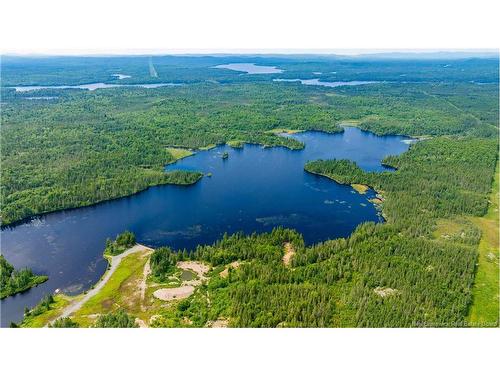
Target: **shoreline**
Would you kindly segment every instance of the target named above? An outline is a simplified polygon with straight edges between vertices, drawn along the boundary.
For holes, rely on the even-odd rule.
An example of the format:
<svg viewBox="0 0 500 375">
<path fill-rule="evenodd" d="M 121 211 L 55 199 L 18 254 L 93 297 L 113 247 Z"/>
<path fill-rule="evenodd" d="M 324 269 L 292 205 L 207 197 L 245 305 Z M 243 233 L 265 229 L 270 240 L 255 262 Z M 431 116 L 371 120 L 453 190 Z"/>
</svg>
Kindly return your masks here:
<svg viewBox="0 0 500 375">
<path fill-rule="evenodd" d="M 168 182 L 151 185 L 145 187 L 127 194 L 120 195 L 112 198 L 108 198 L 96 201 L 92 203 L 53 209 L 37 213 L 32 214 L 23 218 L 10 222 L 6 224 L 0 221 L 0 231 L 7 229 L 12 229 L 36 219 L 40 219 L 44 216 L 50 214 L 66 211 L 76 210 L 82 208 L 91 207 L 95 206 L 116 200 L 132 197 L 137 194 L 141 193 L 151 188 L 165 186 L 165 185 L 182 186 L 190 186 L 196 184 L 201 178 L 190 184 L 179 184 Z M 341 131 L 333 132 L 322 130 L 311 129 L 307 130 L 290 130 L 294 133 L 285 133 L 288 134 L 294 134 L 304 132 L 320 132 L 333 135 L 343 133 L 344 129 L 344 126 L 358 127 L 361 131 L 371 133 L 380 136 L 403 136 L 414 139 L 417 139 L 411 136 L 399 134 L 384 134 L 380 135 L 371 131 L 362 129 L 355 125 L 350 123 L 345 123 L 350 120 L 344 120 L 344 123 L 342 121 L 336 124 L 341 128 Z M 176 148 L 194 152 L 193 154 L 184 156 L 183 158 L 195 155 L 197 151 L 206 151 L 218 147 L 219 145 L 208 145 L 210 146 L 191 149 L 187 147 L 175 146 L 169 146 L 166 148 Z M 300 149 L 295 149 L 282 145 L 266 145 L 266 144 L 241 141 L 243 144 L 256 145 L 260 145 L 264 148 L 282 147 L 291 151 L 302 150 L 305 146 L 305 145 Z M 162 166 L 165 173 L 165 167 L 175 164 L 176 161 L 182 159 L 181 158 Z M 280 136 L 274 133 L 269 133 L 278 136 Z M 221 145 L 227 145 L 227 142 Z M 372 190 L 376 191 L 371 186 Z M 382 160 L 381 163 L 384 165 Z"/>
<path fill-rule="evenodd" d="M 41 284 L 45 283 L 49 278 L 48 276 L 44 275 L 35 275 L 33 278 L 34 280 L 23 288 L 15 291 L 14 293 L 0 297 L 0 300 L 5 300 L 10 297 L 12 297 L 18 294 L 21 294 L 28 291 L 33 288 L 36 287 Z"/>
<path fill-rule="evenodd" d="M 340 185 L 351 186 L 353 190 L 355 190 L 358 194 L 363 195 L 369 190 L 371 190 L 375 192 L 376 197 L 367 201 L 373 204 L 384 220 L 384 222 L 387 222 L 387 218 L 386 213 L 383 212 L 382 204 L 385 200 L 384 196 L 382 191 L 377 190 L 372 186 L 364 183 L 352 182 L 344 183 L 337 180 L 331 176 L 322 173 L 314 172 L 308 170 L 304 168 L 304 171 L 313 175 L 320 176 L 327 178 L 331 180 Z M 361 185 L 369 188 L 362 193 L 356 189 L 353 185 Z M 372 202 L 376 199 L 381 202 Z"/>
<path fill-rule="evenodd" d="M 154 249 L 138 243 L 116 256 L 102 255 L 108 262 L 108 266 L 105 272 L 100 278 L 92 287 L 78 295 L 74 296 L 69 296 L 62 294 L 58 295 L 71 298 L 71 301 L 69 305 L 65 307 L 63 311 L 45 325 L 45 327 L 59 319 L 68 317 L 80 309 L 86 302 L 99 293 L 109 280 L 121 263 L 122 259 L 133 253 L 144 251 L 154 251 Z"/>
</svg>

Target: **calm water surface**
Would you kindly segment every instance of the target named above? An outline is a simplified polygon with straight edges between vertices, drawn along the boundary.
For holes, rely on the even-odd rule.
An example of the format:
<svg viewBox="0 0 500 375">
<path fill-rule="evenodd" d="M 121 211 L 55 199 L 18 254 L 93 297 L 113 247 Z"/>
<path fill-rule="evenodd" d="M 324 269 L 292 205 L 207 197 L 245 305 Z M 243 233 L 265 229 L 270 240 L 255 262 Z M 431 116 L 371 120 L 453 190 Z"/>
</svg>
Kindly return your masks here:
<svg viewBox="0 0 500 375">
<path fill-rule="evenodd" d="M 304 85 L 310 85 L 330 87 L 349 86 L 353 86 L 369 84 L 379 83 L 375 81 L 335 81 L 331 82 L 325 81 L 321 81 L 318 79 L 273 79 L 273 81 L 278 82 L 299 82 Z M 318 73 L 313 73 L 316 74 Z"/>
<path fill-rule="evenodd" d="M 167 86 L 179 86 L 183 84 L 175 83 L 165 83 L 143 84 L 110 84 L 99 82 L 101 83 L 95 83 L 79 85 L 72 85 L 50 86 L 19 86 L 7 87 L 10 88 L 14 88 L 16 92 L 28 92 L 37 90 L 48 89 L 80 89 L 92 91 L 99 89 L 113 88 L 120 87 L 132 87 L 151 88 L 155 88 Z"/>
<path fill-rule="evenodd" d="M 213 175 L 204 178 L 194 185 L 186 187 L 169 185 L 154 187 L 133 196 L 83 208 L 43 215 L 26 223 L 1 230 L 1 252 L 16 267 L 30 267 L 37 273 L 49 275 L 49 281 L 25 293 L 4 299 L 1 303 L 1 325 L 6 326 L 12 321 L 21 321 L 24 306 L 34 306 L 44 295 L 60 288 L 64 293 L 75 294 L 84 291 L 97 281 L 106 269 L 106 262 L 102 257 L 105 240 L 127 229 L 136 233 L 138 242 L 154 247 L 165 245 L 178 249 L 193 249 L 199 244 L 213 243 L 224 233 L 242 231 L 246 233 L 270 231 L 275 225 L 293 228 L 302 233 L 308 244 L 349 235 L 360 222 L 381 220 L 374 206 L 367 201 L 374 196 L 373 190 L 362 196 L 348 186 L 340 185 L 326 178 L 309 174 L 302 169 L 308 160 L 335 158 L 351 159 L 368 171 L 381 171 L 385 168 L 379 163 L 385 156 L 399 154 L 409 149 L 408 138 L 396 136 L 380 137 L 348 126 L 343 134 L 328 134 L 317 132 L 298 133 L 292 136 L 306 144 L 305 150 L 293 151 L 283 148 L 265 148 L 255 145 L 247 145 L 242 149 L 233 149 L 228 146 L 222 146 L 195 154 L 167 167 L 171 169 L 199 170 Z M 227 161 L 220 158 L 224 152 L 230 153 Z"/>
<path fill-rule="evenodd" d="M 121 74 L 120 74 L 116 73 L 118 74 L 113 74 L 111 75 L 119 79 L 120 80 L 128 78 L 131 78 L 131 75 Z"/>
<path fill-rule="evenodd" d="M 253 63 L 232 63 L 230 64 L 218 65 L 214 68 L 227 69 L 237 71 L 244 72 L 248 74 L 267 74 L 282 73 L 283 70 L 273 66 L 267 66 L 257 65 Z"/>
</svg>

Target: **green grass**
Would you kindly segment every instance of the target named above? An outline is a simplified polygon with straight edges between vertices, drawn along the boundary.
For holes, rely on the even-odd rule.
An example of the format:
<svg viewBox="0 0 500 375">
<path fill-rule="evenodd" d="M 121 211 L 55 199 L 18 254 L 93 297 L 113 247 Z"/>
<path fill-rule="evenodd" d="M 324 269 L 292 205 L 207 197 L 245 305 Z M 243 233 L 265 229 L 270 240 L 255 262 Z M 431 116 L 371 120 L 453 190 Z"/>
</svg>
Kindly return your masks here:
<svg viewBox="0 0 500 375">
<path fill-rule="evenodd" d="M 215 144 L 208 144 L 210 145 L 199 147 L 198 149 L 202 151 L 206 151 L 214 148 L 218 145 Z"/>
<path fill-rule="evenodd" d="M 172 156 L 172 157 L 176 159 L 177 160 L 193 155 L 195 153 L 190 150 L 183 148 L 179 148 L 169 147 L 166 149 Z"/>
<path fill-rule="evenodd" d="M 123 300 L 131 299 L 131 297 L 122 293 L 122 286 L 125 285 L 128 280 L 135 275 L 141 275 L 147 259 L 144 257 L 144 253 L 139 252 L 128 255 L 123 259 L 109 280 L 99 293 L 91 298 L 84 304 L 80 310 L 76 312 L 75 317 L 93 314 L 107 313 L 116 309 L 121 304 Z"/>
<path fill-rule="evenodd" d="M 474 326 L 499 326 L 499 274 L 500 270 L 499 265 L 499 169 L 497 164 L 490 202 L 491 201 L 488 212 L 484 217 L 471 219 L 481 228 L 482 236 L 479 246 L 479 252 L 478 265 L 473 292 L 473 301 L 469 315 L 469 322 Z"/>
<path fill-rule="evenodd" d="M 129 314 L 148 322 L 152 315 L 157 314 L 162 308 L 161 301 L 155 300 L 151 293 L 158 287 L 152 288 L 147 284 L 145 299 L 141 300 L 141 294 L 139 285 L 143 278 L 144 267 L 150 256 L 150 251 L 133 253 L 124 258 L 101 291 L 90 299 L 71 317 L 76 322 L 82 327 L 87 327 L 93 324 L 98 314 L 105 314 L 119 309 L 123 309 Z"/>
<path fill-rule="evenodd" d="M 225 143 L 228 143 L 226 144 L 233 148 L 242 148 L 244 145 L 244 141 L 238 140 L 231 140 Z"/>
<path fill-rule="evenodd" d="M 55 302 L 50 305 L 50 309 L 39 315 L 25 317 L 20 326 L 24 328 L 38 328 L 43 327 L 53 320 L 59 316 L 64 308 L 69 305 L 70 302 L 76 298 L 74 297 L 69 297 L 65 295 L 59 294 L 54 296 L 54 300 Z"/>
<path fill-rule="evenodd" d="M 106 284 L 99 293 L 91 298 L 71 317 L 73 321 L 78 323 L 82 327 L 87 327 L 92 326 L 98 315 L 107 313 L 122 309 L 129 314 L 142 320 L 147 323 L 153 315 L 164 314 L 167 310 L 170 311 L 176 304 L 169 306 L 165 306 L 164 302 L 153 297 L 153 292 L 157 289 L 164 287 L 173 287 L 180 286 L 181 282 L 177 278 L 175 285 L 167 283 L 159 283 L 153 278 L 149 278 L 146 288 L 145 297 L 143 301 L 140 290 L 140 285 L 144 276 L 144 267 L 150 257 L 150 251 L 133 253 L 124 258 Z M 181 270 L 176 270 L 176 274 L 180 276 Z"/>
<path fill-rule="evenodd" d="M 267 133 L 276 134 L 286 133 L 287 134 L 294 134 L 305 131 L 303 130 L 292 129 L 282 128 L 278 128 L 268 131 L 267 132 Z"/>
</svg>

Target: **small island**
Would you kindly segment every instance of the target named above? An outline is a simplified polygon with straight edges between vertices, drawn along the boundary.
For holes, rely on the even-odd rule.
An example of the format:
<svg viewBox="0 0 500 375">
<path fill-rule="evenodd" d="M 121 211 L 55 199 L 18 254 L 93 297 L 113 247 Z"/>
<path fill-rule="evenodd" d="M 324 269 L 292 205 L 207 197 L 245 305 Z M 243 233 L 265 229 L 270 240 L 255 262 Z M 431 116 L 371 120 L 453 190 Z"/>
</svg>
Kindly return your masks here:
<svg viewBox="0 0 500 375">
<path fill-rule="evenodd" d="M 32 270 L 28 268 L 24 268 L 16 271 L 10 263 L 9 264 L 3 255 L 0 255 L 0 299 L 20 293 L 29 289 L 48 280 L 47 276 L 33 274 Z"/>
</svg>

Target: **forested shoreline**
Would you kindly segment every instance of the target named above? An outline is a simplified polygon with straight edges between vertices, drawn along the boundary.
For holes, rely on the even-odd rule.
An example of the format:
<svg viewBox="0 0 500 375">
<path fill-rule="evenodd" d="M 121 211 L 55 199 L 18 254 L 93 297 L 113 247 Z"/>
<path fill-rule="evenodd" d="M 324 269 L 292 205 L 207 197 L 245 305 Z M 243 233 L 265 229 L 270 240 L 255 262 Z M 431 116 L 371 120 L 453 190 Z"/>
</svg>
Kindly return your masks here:
<svg viewBox="0 0 500 375">
<path fill-rule="evenodd" d="M 133 194 L 152 186 L 168 183 L 193 183 L 195 175 L 178 177 L 166 174 L 163 167 L 176 160 L 168 150 L 171 146 L 197 149 L 216 144 L 243 142 L 300 149 L 305 146 L 294 139 L 273 134 L 274 129 L 315 130 L 334 132 L 343 131 L 339 124 L 346 120 L 354 121 L 360 128 L 383 134 L 404 134 L 416 136 L 471 134 L 480 137 L 493 137 L 497 124 L 498 111 L 494 100 L 499 98 L 495 85 L 451 84 L 445 85 L 423 84 L 388 84 L 369 87 L 354 86 L 336 88 L 334 96 L 331 89 L 261 83 L 219 85 L 205 84 L 153 89 L 108 89 L 85 92 L 77 90 L 43 90 L 36 94 L 13 94 L 7 90 L 2 99 L 2 224 L 6 225 L 39 214 L 62 209 L 80 207 Z M 57 100 L 26 100 L 27 95 L 57 95 Z M 465 107 L 468 111 L 458 111 L 456 106 Z"/>
<path fill-rule="evenodd" d="M 190 258 L 211 264 L 214 268 L 208 283 L 176 309 L 165 312 L 162 319 L 156 321 L 155 326 L 183 326 L 182 319 L 188 319 L 198 326 L 204 326 L 209 321 L 225 317 L 234 327 L 460 327 L 468 325 L 467 316 L 471 301 L 477 258 L 477 247 L 481 234 L 470 218 L 484 215 L 488 206 L 488 197 L 497 160 L 498 144 L 496 140 L 438 138 L 418 143 L 409 152 L 386 161 L 399 169 L 395 172 L 366 173 L 347 161 L 315 161 L 305 166 L 308 171 L 330 176 L 345 183 L 368 183 L 384 191 L 383 208 L 389 219 L 385 224 L 366 223 L 359 226 L 349 238 L 334 240 L 306 247 L 299 233 L 285 229 L 276 229 L 267 234 L 247 236 L 240 234 L 225 237 L 211 246 L 199 246 Z M 284 245 L 290 243 L 295 253 L 289 268 L 283 263 Z M 170 267 L 187 256 L 165 251 Z M 442 220 L 450 220 L 446 227 L 441 235 L 436 235 L 436 225 Z M 484 323 L 489 326 L 498 326 L 498 320 Z M 223 277 L 221 271 L 229 267 L 228 275 Z M 230 267 L 231 262 L 238 262 L 239 268 Z M 205 295 L 210 295 L 211 303 L 207 304 Z"/>
<path fill-rule="evenodd" d="M 151 89 L 137 88 L 116 88 L 91 91 L 46 89 L 24 94 L 2 87 L 2 150 L 1 213 L 2 225 L 8 225 L 41 213 L 84 206 L 133 194 L 148 187 L 168 183 L 191 185 L 204 176 L 201 172 L 165 171 L 165 166 L 176 161 L 175 148 L 195 150 L 225 144 L 240 147 L 244 142 L 300 150 L 305 144 L 276 134 L 278 129 L 341 132 L 344 121 L 379 135 L 398 134 L 421 138 L 404 155 L 387 157 L 383 163 L 396 169 L 389 172 L 365 172 L 350 160 L 310 160 L 303 169 L 345 184 L 363 184 L 373 187 L 384 198 L 379 203 L 386 219 L 385 224 L 363 223 L 348 237 L 306 246 L 300 233 L 281 227 L 266 233 L 225 235 L 216 243 L 179 253 L 163 247 L 150 256 L 153 282 L 167 283 L 179 260 L 200 261 L 213 267 L 207 277 L 187 299 L 160 308 L 152 326 L 165 327 L 189 326 L 202 327 L 220 319 L 235 327 L 457 327 L 466 326 L 473 295 L 479 244 L 484 235 L 476 219 L 487 213 L 495 169 L 498 163 L 498 61 L 477 59 L 458 61 L 445 69 L 444 64 L 416 62 L 409 68 L 397 63 L 318 61 L 306 65 L 286 59 L 263 60 L 285 69 L 280 79 L 314 78 L 311 68 L 321 73 L 323 80 L 375 80 L 376 84 L 330 88 L 272 81 L 275 76 L 252 76 L 213 68 L 212 64 L 225 62 L 207 57 L 183 70 L 179 68 L 187 59 L 153 59 L 161 80 L 185 83 L 179 86 Z M 66 70 L 68 82 L 87 82 L 91 77 L 109 82 L 120 61 L 71 61 L 75 64 Z M 13 59 L 6 67 L 7 84 L 58 83 L 63 79 L 46 66 L 28 65 L 24 73 Z M 125 305 L 107 312 L 96 325 L 101 327 L 136 326 Z M 116 255 L 135 242 L 131 233 L 107 243 L 108 255 Z M 144 61 L 139 59 L 128 65 L 134 81 L 157 82 L 156 77 L 144 78 Z M 48 297 L 26 316 L 32 318 L 54 308 L 60 302 Z M 498 248 L 487 258 L 498 264 Z M 74 326 L 71 321 L 59 321 L 56 326 Z M 82 66 L 89 63 L 89 73 L 82 73 Z M 498 320 L 481 324 L 497 327 Z M 284 257 L 288 250 L 292 254 L 286 263 Z M 68 61 L 57 59 L 55 67 Z M 9 278 L 13 271 L 5 266 Z"/>
<path fill-rule="evenodd" d="M 35 275 L 31 269 L 25 268 L 16 271 L 10 263 L 8 263 L 4 256 L 0 254 L 0 299 L 2 299 L 25 291 L 48 280 L 48 277 L 43 275 Z"/>
</svg>

